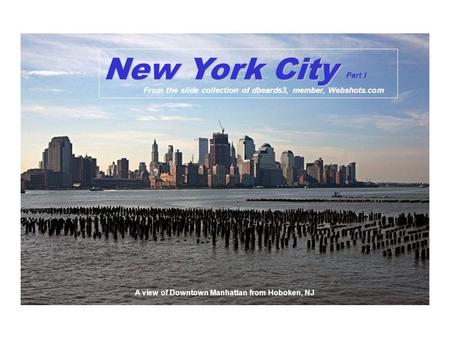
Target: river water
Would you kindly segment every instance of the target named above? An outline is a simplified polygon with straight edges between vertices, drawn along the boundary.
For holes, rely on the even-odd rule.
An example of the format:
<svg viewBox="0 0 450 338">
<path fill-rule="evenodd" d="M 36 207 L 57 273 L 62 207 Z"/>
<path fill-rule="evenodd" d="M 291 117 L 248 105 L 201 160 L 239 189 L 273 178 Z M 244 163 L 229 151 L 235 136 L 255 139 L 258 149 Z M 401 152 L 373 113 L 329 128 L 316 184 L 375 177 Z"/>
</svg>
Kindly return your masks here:
<svg viewBox="0 0 450 338">
<path fill-rule="evenodd" d="M 181 241 L 174 237 L 160 242 L 135 240 L 127 237 L 117 241 L 102 239 L 59 237 L 37 234 L 21 234 L 21 299 L 23 304 L 429 304 L 429 261 L 416 261 L 412 253 L 389 258 L 383 257 L 379 252 L 363 256 L 359 245 L 346 250 L 321 254 L 317 251 L 307 250 L 304 242 L 300 242 L 298 247 L 281 250 L 235 250 L 226 247 L 219 241 L 215 248 L 209 243 L 197 244 L 194 238 Z M 336 191 L 349 198 L 362 198 L 428 200 L 429 190 L 420 188 L 353 188 L 349 189 L 247 189 L 225 190 L 135 190 L 90 192 L 86 191 L 29 191 L 22 195 L 22 208 L 82 206 L 122 206 L 192 208 L 225 208 L 286 209 L 297 208 L 321 210 L 325 209 L 381 212 L 388 215 L 410 212 L 428 213 L 429 203 L 386 203 L 250 202 L 246 198 L 329 198 Z M 300 290 L 314 290 L 314 296 L 160 296 L 135 296 L 136 290 L 162 291 L 167 289 L 184 290 Z"/>
</svg>

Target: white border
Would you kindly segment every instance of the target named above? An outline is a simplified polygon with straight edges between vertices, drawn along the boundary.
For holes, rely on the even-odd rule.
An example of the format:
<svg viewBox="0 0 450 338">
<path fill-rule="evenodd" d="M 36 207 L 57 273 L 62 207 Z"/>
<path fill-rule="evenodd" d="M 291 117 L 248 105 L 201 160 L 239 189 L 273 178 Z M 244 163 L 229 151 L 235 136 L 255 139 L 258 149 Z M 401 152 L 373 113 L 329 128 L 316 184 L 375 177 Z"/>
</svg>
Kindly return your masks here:
<svg viewBox="0 0 450 338">
<path fill-rule="evenodd" d="M 448 41 L 448 11 L 446 1 L 436 2 L 431 6 L 419 0 L 413 0 L 406 5 L 402 1 L 380 0 L 373 7 L 362 6 L 361 0 L 324 1 L 319 8 L 313 3 L 278 1 L 270 6 L 262 4 L 255 9 L 255 3 L 231 0 L 219 10 L 208 1 L 202 0 L 194 5 L 191 1 L 145 2 L 138 4 L 106 3 L 87 0 L 67 1 L 60 7 L 50 0 L 5 3 L 2 7 L 2 34 L 4 70 L 0 87 L 3 94 L 1 131 L 2 148 L 7 164 L 3 167 L 2 227 L 0 253 L 2 258 L 1 305 L 3 322 L 0 328 L 1 336 L 12 337 L 80 338 L 80 336 L 123 337 L 142 335 L 196 337 L 230 337 L 230 334 L 254 337 L 299 336 L 378 338 L 383 337 L 440 337 L 447 331 L 450 277 L 448 241 L 450 234 L 448 204 L 450 156 L 445 156 L 448 151 L 448 128 L 450 121 L 448 111 L 448 82 L 450 69 L 446 66 L 450 52 Z M 169 306 L 20 306 L 20 234 L 17 225 L 20 209 L 19 178 L 20 162 L 20 33 L 75 33 L 119 32 L 124 33 L 328 33 L 431 33 L 430 38 L 430 142 L 431 170 L 430 207 L 431 215 L 430 306 Z"/>
<path fill-rule="evenodd" d="M 383 99 L 399 99 L 399 48 L 99 48 L 97 53 L 98 61 L 97 69 L 98 79 L 98 94 L 97 99 L 115 100 L 128 99 L 133 99 L 146 100 L 153 99 L 168 100 L 172 99 L 176 100 L 183 99 L 192 100 L 211 99 L 215 100 L 243 99 L 281 99 L 285 100 L 310 99 Z M 285 97 L 281 96 L 226 96 L 222 97 L 218 96 L 211 97 L 207 96 L 141 96 L 135 97 L 131 96 L 101 96 L 101 82 L 100 59 L 102 50 L 151 51 L 226 51 L 230 50 L 235 51 L 295 51 L 299 50 L 318 51 L 377 51 L 396 51 L 396 96 L 378 96 L 374 97 L 366 96 L 326 96 L 322 97 L 306 96 L 289 96 Z"/>
</svg>

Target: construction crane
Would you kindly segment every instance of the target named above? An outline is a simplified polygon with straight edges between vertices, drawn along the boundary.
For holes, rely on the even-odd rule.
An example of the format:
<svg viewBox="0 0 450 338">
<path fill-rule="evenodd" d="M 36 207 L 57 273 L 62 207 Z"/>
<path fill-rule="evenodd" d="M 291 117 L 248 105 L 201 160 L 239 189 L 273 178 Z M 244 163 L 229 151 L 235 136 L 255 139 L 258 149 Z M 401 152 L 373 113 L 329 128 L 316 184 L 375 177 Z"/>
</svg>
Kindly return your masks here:
<svg viewBox="0 0 450 338">
<path fill-rule="evenodd" d="M 218 121 L 222 132 L 223 135 L 225 130 L 223 127 L 220 120 Z"/>
</svg>

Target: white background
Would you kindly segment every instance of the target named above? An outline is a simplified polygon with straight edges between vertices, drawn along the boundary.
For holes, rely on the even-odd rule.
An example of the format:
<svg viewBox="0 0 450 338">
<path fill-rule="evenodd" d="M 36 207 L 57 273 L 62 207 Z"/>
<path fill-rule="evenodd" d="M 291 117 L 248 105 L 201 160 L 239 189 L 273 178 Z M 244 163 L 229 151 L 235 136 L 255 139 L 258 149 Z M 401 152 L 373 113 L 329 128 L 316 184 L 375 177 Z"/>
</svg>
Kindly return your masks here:
<svg viewBox="0 0 450 338">
<path fill-rule="evenodd" d="M 137 335 L 156 336 L 174 336 L 251 337 L 258 336 L 291 337 L 303 336 L 350 337 L 441 337 L 448 336 L 448 302 L 447 289 L 450 285 L 448 275 L 450 254 L 448 210 L 449 196 L 448 181 L 450 176 L 449 153 L 449 85 L 448 11 L 444 7 L 445 1 L 317 1 L 204 1 L 166 1 L 165 5 L 156 5 L 156 1 L 60 1 L 2 1 L 0 13 L 1 51 L 0 76 L 1 160 L 0 269 L 1 293 L 0 336 L 5 337 L 74 337 L 87 336 L 132 337 Z M 431 95 L 430 114 L 431 204 L 430 306 L 20 306 L 20 196 L 19 192 L 20 152 L 20 33 L 41 33 L 244 33 L 248 32 L 273 33 L 430 33 Z"/>
</svg>

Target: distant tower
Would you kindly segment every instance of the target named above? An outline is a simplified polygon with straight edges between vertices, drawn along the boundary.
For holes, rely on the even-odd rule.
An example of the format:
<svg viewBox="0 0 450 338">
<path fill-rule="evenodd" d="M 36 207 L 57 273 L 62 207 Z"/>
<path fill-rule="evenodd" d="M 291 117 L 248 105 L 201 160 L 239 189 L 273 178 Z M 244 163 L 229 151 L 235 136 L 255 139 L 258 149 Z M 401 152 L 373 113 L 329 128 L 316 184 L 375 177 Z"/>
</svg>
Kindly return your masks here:
<svg viewBox="0 0 450 338">
<path fill-rule="evenodd" d="M 47 169 L 48 165 L 48 147 L 47 150 L 46 148 L 42 154 L 42 168 L 40 169 Z"/>
<path fill-rule="evenodd" d="M 174 165 L 177 166 L 181 166 L 182 164 L 182 152 L 178 151 L 180 150 L 178 148 L 174 154 Z"/>
<path fill-rule="evenodd" d="M 199 144 L 198 142 L 199 149 L 198 161 L 199 164 L 203 164 L 207 156 L 208 152 L 208 140 L 209 139 L 200 137 L 198 140 Z"/>
<path fill-rule="evenodd" d="M 170 163 L 173 159 L 173 153 L 174 153 L 173 149 L 173 145 L 169 145 L 168 147 L 168 151 L 165 155 L 165 162 L 166 164 L 170 164 Z"/>
<path fill-rule="evenodd" d="M 231 164 L 234 166 L 238 165 L 237 164 L 236 156 L 236 152 L 233 142 L 232 142 L 230 150 L 230 156 Z"/>
<path fill-rule="evenodd" d="M 156 143 L 156 139 L 154 139 L 154 142 L 152 146 L 151 162 L 154 163 L 158 163 L 159 161 L 158 144 Z"/>
<path fill-rule="evenodd" d="M 55 172 L 60 172 L 61 174 L 63 187 L 72 187 L 72 144 L 67 136 L 61 136 L 57 137 L 53 137 L 50 142 L 48 148 L 44 152 L 44 162 L 43 166 L 47 169 L 52 170 Z M 47 153 L 47 164 L 45 164 L 45 153 Z"/>
<path fill-rule="evenodd" d="M 129 163 L 128 159 L 124 158 L 122 158 L 117 161 L 118 174 L 119 178 L 129 178 Z"/>
<path fill-rule="evenodd" d="M 284 177 L 288 186 L 292 186 L 294 182 L 294 155 L 292 151 L 288 150 L 282 153 L 280 163 L 281 161 L 281 167 L 283 174 Z"/>
<path fill-rule="evenodd" d="M 294 166 L 295 170 L 302 171 L 304 170 L 304 157 L 300 156 L 294 156 Z"/>
<path fill-rule="evenodd" d="M 239 155 L 242 159 L 243 160 L 248 160 L 252 159 L 253 155 L 255 152 L 255 147 L 254 140 L 250 137 L 246 135 L 245 134 L 244 138 L 239 139 L 237 146 L 237 155 Z"/>
<path fill-rule="evenodd" d="M 314 163 L 316 166 L 318 171 L 317 175 L 318 175 L 316 178 L 319 183 L 323 183 L 324 182 L 323 177 L 324 170 L 323 165 L 323 159 L 321 158 L 317 159 L 319 160 L 314 161 Z"/>
<path fill-rule="evenodd" d="M 223 133 L 213 133 L 213 137 L 210 141 L 210 167 L 213 167 L 215 165 L 222 165 L 228 171 L 231 163 L 230 152 L 230 145 L 228 141 L 228 134 Z"/>
<path fill-rule="evenodd" d="M 346 171 L 347 177 L 347 182 L 350 184 L 355 183 L 357 182 L 356 175 L 356 164 L 355 162 L 351 162 L 347 167 L 347 173 Z"/>
<path fill-rule="evenodd" d="M 140 162 L 139 165 L 139 169 L 138 169 L 140 173 L 148 171 L 147 170 L 146 163 L 144 162 Z"/>
</svg>

